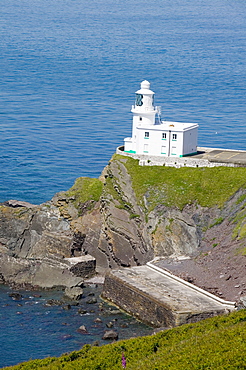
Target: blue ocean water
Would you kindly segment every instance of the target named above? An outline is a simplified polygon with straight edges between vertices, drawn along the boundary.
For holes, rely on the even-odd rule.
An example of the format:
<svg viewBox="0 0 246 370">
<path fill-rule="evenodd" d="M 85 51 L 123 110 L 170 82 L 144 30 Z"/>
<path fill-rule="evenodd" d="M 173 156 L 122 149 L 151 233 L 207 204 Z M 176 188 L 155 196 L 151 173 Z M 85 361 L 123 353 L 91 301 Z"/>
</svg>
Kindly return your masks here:
<svg viewBox="0 0 246 370">
<path fill-rule="evenodd" d="M 0 47 L 0 166 L 1 170 L 0 201 L 16 199 L 39 203 L 49 200 L 58 191 L 67 190 L 78 176 L 97 177 L 116 149 L 131 132 L 131 106 L 134 100 L 134 94 L 143 79 L 148 79 L 156 95 L 156 104 L 162 106 L 163 118 L 188 122 L 199 122 L 199 146 L 246 149 L 245 97 L 246 77 L 246 21 L 245 2 L 241 0 L 196 0 L 157 0 L 153 2 L 144 0 L 130 1 L 94 0 L 89 2 L 84 0 L 1 0 Z"/>
<path fill-rule="evenodd" d="M 152 2 L 145 0 L 130 1 L 110 0 L 0 0 L 0 168 L 1 172 L 0 191 L 0 202 L 10 199 L 18 199 L 38 204 L 48 200 L 57 192 L 68 189 L 79 176 L 97 177 L 108 162 L 115 150 L 131 132 L 132 117 L 130 109 L 140 82 L 144 79 L 149 80 L 156 94 L 155 103 L 162 107 L 162 117 L 169 120 L 199 123 L 199 146 L 205 146 L 246 150 L 245 94 L 246 86 L 246 21 L 245 0 L 157 0 Z M 44 325 L 39 323 L 31 329 L 39 332 L 38 352 L 33 353 L 33 344 L 22 339 L 28 335 L 33 339 L 33 332 L 27 332 L 28 324 L 20 331 L 18 317 L 37 315 L 31 308 L 37 306 L 26 304 L 28 310 L 22 315 L 15 315 L 9 306 L 1 306 L 1 357 L 10 358 L 17 362 L 23 360 L 23 352 L 29 357 L 53 355 L 77 348 L 78 342 L 62 347 L 54 333 L 53 350 L 47 349 L 47 337 L 42 335 Z M 53 332 L 59 331 L 64 317 L 60 312 L 60 322 L 53 318 L 49 321 L 54 323 Z M 4 302 L 4 292 L 0 293 L 0 301 Z"/>
<path fill-rule="evenodd" d="M 98 345 L 107 344 L 108 342 L 102 339 L 105 330 L 109 330 L 106 324 L 113 323 L 113 330 L 116 330 L 120 339 L 125 339 L 142 335 L 147 335 L 152 333 L 154 330 L 123 313 L 117 313 L 109 310 L 116 309 L 112 306 L 108 306 L 105 302 L 101 307 L 102 302 L 99 296 L 101 288 L 84 288 L 84 296 L 78 306 L 73 306 L 68 310 L 64 310 L 65 305 L 51 306 L 47 306 L 47 302 L 51 299 L 62 299 L 63 292 L 59 291 L 48 291 L 34 292 L 20 291 L 22 298 L 14 301 L 9 295 L 13 292 L 7 287 L 0 286 L 0 343 L 1 347 L 0 356 L 0 367 L 13 365 L 31 359 L 58 356 L 65 353 L 80 349 L 85 344 L 94 344 L 98 341 Z M 78 332 L 79 327 L 83 325 L 87 328 L 88 333 L 84 334 Z M 88 305 L 87 301 L 92 298 L 96 298 L 97 303 Z M 101 322 L 95 322 L 95 318 L 100 318 Z M 80 314 L 80 310 L 85 310 L 87 313 Z M 93 297 L 89 295 L 94 293 Z"/>
</svg>

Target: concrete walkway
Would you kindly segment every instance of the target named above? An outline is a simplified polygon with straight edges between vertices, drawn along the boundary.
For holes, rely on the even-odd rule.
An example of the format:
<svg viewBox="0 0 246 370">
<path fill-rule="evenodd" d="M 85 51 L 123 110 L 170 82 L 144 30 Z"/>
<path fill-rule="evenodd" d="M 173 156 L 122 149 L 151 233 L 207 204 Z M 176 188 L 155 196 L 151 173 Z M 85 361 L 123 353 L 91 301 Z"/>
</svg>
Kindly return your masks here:
<svg viewBox="0 0 246 370">
<path fill-rule="evenodd" d="M 172 327 L 191 322 L 195 322 L 208 317 L 229 312 L 234 310 L 234 302 L 228 302 L 221 299 L 155 266 L 150 264 L 142 266 L 112 271 L 106 276 L 103 291 L 103 296 L 114 303 L 121 308 L 145 322 L 157 327 Z"/>
<path fill-rule="evenodd" d="M 246 166 L 246 151 L 218 149 L 211 148 L 207 148 L 199 147 L 198 150 L 198 154 L 193 155 L 192 158 L 205 159 L 209 160 L 210 162 L 229 163 L 233 163 L 237 165 L 244 166 Z"/>
</svg>

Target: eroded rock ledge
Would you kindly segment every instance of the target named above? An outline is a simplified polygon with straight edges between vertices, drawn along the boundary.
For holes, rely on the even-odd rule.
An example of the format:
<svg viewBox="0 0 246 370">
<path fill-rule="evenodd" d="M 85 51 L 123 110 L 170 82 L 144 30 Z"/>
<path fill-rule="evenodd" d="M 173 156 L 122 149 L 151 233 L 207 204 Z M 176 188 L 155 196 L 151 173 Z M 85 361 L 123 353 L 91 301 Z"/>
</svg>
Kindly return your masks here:
<svg viewBox="0 0 246 370">
<path fill-rule="evenodd" d="M 108 269 L 140 266 L 157 257 L 164 257 L 173 260 L 186 256 L 194 260 L 204 258 L 208 260 L 220 247 L 220 253 L 231 248 L 241 251 L 245 248 L 245 237 L 234 226 L 240 223 L 241 231 L 245 222 L 245 209 L 246 189 L 241 187 L 220 207 L 202 207 L 197 202 L 189 203 L 181 209 L 175 206 L 167 206 L 162 202 L 165 186 L 162 190 L 163 194 L 155 193 L 160 200 L 153 208 L 149 206 L 151 188 L 145 193 L 140 202 L 133 189 L 132 179 L 125 165 L 127 158 L 114 158 L 105 168 L 100 178 L 89 184 L 76 185 L 68 191 L 56 194 L 51 201 L 38 205 L 13 200 L 0 204 L 0 275 L 2 282 L 43 287 L 65 286 L 63 287 L 79 286 L 85 278 L 95 273 L 95 260 L 98 273 L 105 273 Z M 76 266 L 70 264 L 69 259 L 84 256 L 87 260 L 79 277 Z M 99 195 L 95 192 L 96 187 L 103 188 Z M 244 261 L 246 254 L 239 252 Z M 240 292 L 245 292 L 242 284 Z M 83 188 L 83 196 L 81 198 L 81 187 Z M 87 255 L 94 257 L 88 260 Z"/>
</svg>

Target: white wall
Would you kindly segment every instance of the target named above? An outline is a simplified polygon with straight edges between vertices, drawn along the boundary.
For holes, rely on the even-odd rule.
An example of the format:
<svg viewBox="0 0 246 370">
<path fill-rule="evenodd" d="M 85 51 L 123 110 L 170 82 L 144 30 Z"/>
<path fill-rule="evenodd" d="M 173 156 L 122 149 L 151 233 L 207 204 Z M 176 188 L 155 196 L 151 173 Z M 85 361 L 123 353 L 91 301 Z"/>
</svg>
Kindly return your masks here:
<svg viewBox="0 0 246 370">
<path fill-rule="evenodd" d="M 197 152 L 197 143 L 198 133 L 198 129 L 197 127 L 190 130 L 186 130 L 184 133 L 184 146 L 183 155 L 185 155 Z"/>
<path fill-rule="evenodd" d="M 124 150 L 127 151 L 132 151 L 133 149 L 132 150 L 133 145 L 132 142 L 132 138 L 125 138 L 124 141 Z"/>
<path fill-rule="evenodd" d="M 137 135 L 136 144 L 136 153 L 141 154 L 147 154 L 159 156 L 165 156 L 178 157 L 183 154 L 183 132 L 173 131 L 167 131 L 159 129 L 153 129 L 150 127 L 138 127 L 136 130 L 136 137 Z M 149 132 L 149 138 L 145 138 L 145 132 Z M 162 133 L 166 133 L 166 139 L 162 139 Z M 172 135 L 175 134 L 177 138 L 175 140 Z"/>
</svg>

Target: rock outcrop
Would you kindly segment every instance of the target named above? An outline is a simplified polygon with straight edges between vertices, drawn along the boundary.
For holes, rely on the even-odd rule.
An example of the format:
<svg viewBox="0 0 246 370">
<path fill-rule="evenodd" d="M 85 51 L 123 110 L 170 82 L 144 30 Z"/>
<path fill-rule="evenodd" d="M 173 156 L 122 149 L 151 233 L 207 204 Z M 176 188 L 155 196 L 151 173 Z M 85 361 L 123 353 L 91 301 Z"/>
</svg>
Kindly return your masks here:
<svg viewBox="0 0 246 370">
<path fill-rule="evenodd" d="M 48 202 L 42 205 L 37 206 L 15 202 L 13 207 L 13 201 L 1 205 L 0 210 L 0 264 L 1 278 L 2 282 L 18 285 L 24 285 L 32 287 L 36 287 L 50 288 L 60 286 L 74 286 L 82 284 L 84 277 L 88 275 L 85 265 L 85 276 L 74 273 L 75 265 L 69 261 L 74 243 L 75 235 L 71 230 L 69 221 L 61 216 L 59 209 L 52 202 Z M 95 270 L 94 263 L 90 271 Z"/>
<path fill-rule="evenodd" d="M 195 257 L 215 248 L 218 236 L 220 245 L 229 246 L 232 241 L 232 234 L 238 232 L 235 228 L 235 222 L 240 223 L 240 230 L 243 230 L 245 200 L 246 189 L 240 189 L 221 207 L 203 207 L 196 203 L 192 202 L 180 209 L 175 206 L 167 206 L 161 201 L 154 207 L 149 207 L 149 193 L 144 194 L 140 203 L 133 189 L 132 179 L 125 165 L 127 158 L 117 158 L 111 160 L 104 170 L 97 182 L 104 185 L 100 196 L 96 196 L 90 192 L 90 188 L 84 190 L 85 196 L 81 202 L 78 189 L 74 192 L 69 191 L 56 194 L 51 201 L 37 206 L 24 202 L 20 202 L 11 200 L 0 205 L 0 278 L 2 282 L 43 287 L 51 287 L 58 286 L 73 287 L 80 286 L 85 278 L 96 270 L 93 260 L 88 268 L 75 265 L 71 262 L 72 258 L 91 255 L 95 258 L 98 272 L 103 272 L 111 268 L 120 268 L 141 265 L 157 257 L 170 257 L 178 259 L 182 257 Z M 240 237 L 234 236 L 234 245 L 240 249 L 245 248 L 245 238 L 243 233 Z M 230 233 L 220 234 L 220 229 L 224 230 L 226 224 Z M 216 229 L 216 235 L 212 236 L 211 230 Z"/>
</svg>

